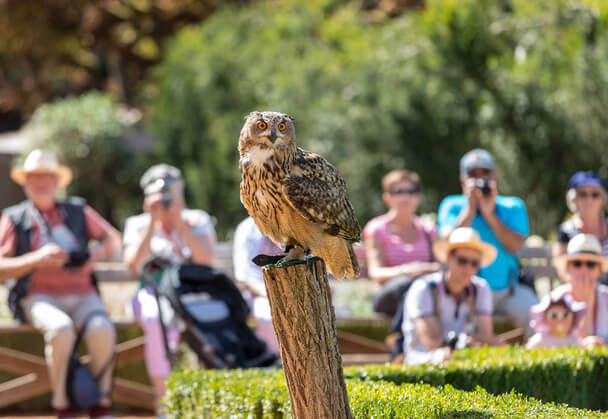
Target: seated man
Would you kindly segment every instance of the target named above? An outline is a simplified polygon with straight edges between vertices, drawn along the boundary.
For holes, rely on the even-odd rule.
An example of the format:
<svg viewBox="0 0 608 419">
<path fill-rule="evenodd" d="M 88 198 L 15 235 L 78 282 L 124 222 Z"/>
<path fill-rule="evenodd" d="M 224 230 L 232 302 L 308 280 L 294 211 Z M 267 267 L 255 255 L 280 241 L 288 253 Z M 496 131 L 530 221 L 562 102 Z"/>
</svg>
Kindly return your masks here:
<svg viewBox="0 0 608 419">
<path fill-rule="evenodd" d="M 520 198 L 498 195 L 498 179 L 493 158 L 486 150 L 476 149 L 465 154 L 460 161 L 460 178 L 463 194 L 446 197 L 441 204 L 438 213 L 438 223 L 440 236 L 446 237 L 454 228 L 469 226 L 478 232 L 482 240 L 496 248 L 497 256 L 493 263 L 479 271 L 479 276 L 487 281 L 492 290 L 495 312 L 508 316 L 515 326 L 525 328 L 527 336 L 531 331 L 529 324 L 529 308 L 538 302 L 535 292 L 530 288 L 519 283 L 519 272 L 518 255 L 529 232 L 528 219 L 525 205 Z"/>
<path fill-rule="evenodd" d="M 152 257 L 159 257 L 175 263 L 189 262 L 204 265 L 213 266 L 216 238 L 215 230 L 210 216 L 205 211 L 186 208 L 183 193 L 184 184 L 180 169 L 164 164 L 160 164 L 151 167 L 143 174 L 140 183 L 144 193 L 143 214 L 130 217 L 125 222 L 123 259 L 128 268 L 137 275 L 141 274 L 143 264 Z M 155 390 L 155 401 L 158 409 L 165 390 L 165 382 L 170 372 L 170 366 L 165 350 L 158 309 L 152 288 L 142 283 L 142 287 L 137 293 L 133 301 L 133 311 L 146 336 L 145 349 L 145 358 L 147 370 Z M 175 350 L 178 344 L 180 332 L 174 327 L 169 327 L 167 336 L 171 349 Z M 163 318 L 166 323 L 170 306 L 162 304 Z"/>
<path fill-rule="evenodd" d="M 434 251 L 438 260 L 445 262 L 446 267 L 445 271 L 428 274 L 416 280 L 405 297 L 405 314 L 403 324 L 405 364 L 438 363 L 450 359 L 452 350 L 481 344 L 498 345 L 499 341 L 493 332 L 492 317 L 492 298 L 490 289 L 485 280 L 475 275 L 479 267 L 488 265 L 496 258 L 496 249 L 480 240 L 478 233 L 470 227 L 461 227 L 451 233 L 448 240 L 441 240 L 435 243 Z"/>
<path fill-rule="evenodd" d="M 111 417 L 109 411 L 111 400 L 112 359 L 115 347 L 115 331 L 93 282 L 91 274 L 96 261 L 103 259 L 120 249 L 121 243 L 120 233 L 81 200 L 71 199 L 60 201 L 55 200 L 56 191 L 67 186 L 73 176 L 69 168 L 59 165 L 55 156 L 49 152 L 35 150 L 28 155 L 22 168 L 16 168 L 11 173 L 12 179 L 24 187 L 27 200 L 4 211 L 0 223 L 0 280 L 19 278 L 9 295 L 9 304 L 17 319 L 30 323 L 44 334 L 46 360 L 53 394 L 52 403 L 59 418 L 76 417 L 76 413 L 71 411 L 66 393 L 66 375 L 77 332 L 86 324 L 84 337 L 91 355 L 90 370 L 95 377 L 101 375 L 98 384 L 104 399 L 89 412 L 91 418 Z M 100 244 L 89 249 L 89 240 L 96 240 Z"/>
</svg>

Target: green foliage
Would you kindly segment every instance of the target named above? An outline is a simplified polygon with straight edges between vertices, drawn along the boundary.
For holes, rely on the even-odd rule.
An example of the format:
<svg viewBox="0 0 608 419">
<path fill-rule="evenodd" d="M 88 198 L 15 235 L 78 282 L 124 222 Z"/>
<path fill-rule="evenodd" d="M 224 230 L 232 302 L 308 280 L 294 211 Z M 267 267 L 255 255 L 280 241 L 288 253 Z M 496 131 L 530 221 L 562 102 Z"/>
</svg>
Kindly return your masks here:
<svg viewBox="0 0 608 419">
<path fill-rule="evenodd" d="M 138 182 L 142 170 L 140 162 L 126 142 L 127 133 L 139 117 L 115 102 L 110 96 L 98 93 L 89 93 L 79 97 L 63 99 L 38 108 L 26 127 L 31 140 L 30 149 L 41 148 L 55 152 L 62 163 L 73 171 L 74 179 L 68 188 L 68 194 L 84 197 L 90 205 L 117 225 L 127 216 L 131 215 L 141 208 L 141 200 Z M 25 156 L 21 156 L 15 164 L 20 164 Z"/>
<path fill-rule="evenodd" d="M 160 154 L 185 169 L 191 204 L 218 216 L 220 234 L 226 235 L 245 214 L 238 200 L 237 141 L 244 115 L 253 110 L 276 110 L 296 116 L 299 145 L 321 154 L 337 165 L 344 177 L 361 223 L 385 210 L 380 198 L 380 179 L 389 169 L 403 167 L 420 172 L 426 188 L 422 211 L 435 211 L 444 195 L 459 192 L 458 161 L 463 152 L 480 145 L 494 152 L 499 163 L 501 193 L 523 196 L 529 207 L 533 233 L 548 234 L 565 215 L 564 194 L 568 178 L 575 170 L 592 169 L 608 176 L 608 165 L 602 159 L 602 144 L 607 143 L 605 105 L 608 101 L 608 8 L 600 2 L 514 0 L 509 2 L 430 0 L 423 11 L 406 13 L 394 19 L 371 23 L 352 3 L 335 0 L 294 1 L 282 0 L 240 9 L 224 8 L 197 27 L 186 29 L 165 45 L 166 58 L 150 80 L 158 84 L 158 91 L 149 100 L 150 127 L 161 140 Z"/>
<path fill-rule="evenodd" d="M 608 388 L 608 347 L 590 351 L 579 348 L 560 348 L 527 350 L 522 347 L 487 348 L 469 349 L 456 352 L 453 360 L 440 366 L 427 365 L 415 366 L 379 366 L 351 367 L 345 369 L 345 377 L 376 381 L 386 381 L 398 384 L 405 383 L 427 383 L 433 385 L 442 385 L 449 384 L 461 390 L 473 390 L 479 385 L 492 394 L 500 394 L 513 390 L 518 393 L 541 400 L 562 403 L 582 408 L 608 410 L 608 402 L 606 395 Z"/>
<path fill-rule="evenodd" d="M 435 387 L 425 384 L 408 384 L 396 385 L 392 383 L 363 381 L 352 379 L 347 381 L 351 410 L 355 418 L 443 418 L 466 417 L 482 418 L 543 417 L 606 417 L 605 414 L 577 409 L 551 403 L 544 403 L 509 392 L 498 396 L 489 395 L 482 387 L 475 388 L 475 393 L 455 389 L 449 385 Z M 213 418 L 217 417 L 250 418 L 292 418 L 288 394 L 282 370 L 213 371 L 185 370 L 172 374 L 169 380 L 165 402 L 170 418 Z"/>
</svg>

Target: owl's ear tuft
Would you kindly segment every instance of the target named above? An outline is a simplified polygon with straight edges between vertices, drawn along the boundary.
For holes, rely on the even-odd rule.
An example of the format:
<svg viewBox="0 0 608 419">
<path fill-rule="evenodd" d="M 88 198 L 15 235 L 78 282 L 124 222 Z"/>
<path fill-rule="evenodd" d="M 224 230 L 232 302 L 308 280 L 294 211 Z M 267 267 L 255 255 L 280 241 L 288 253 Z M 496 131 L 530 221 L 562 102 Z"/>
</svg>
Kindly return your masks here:
<svg viewBox="0 0 608 419">
<path fill-rule="evenodd" d="M 295 122 L 295 118 L 290 115 L 286 114 L 284 115 L 291 120 L 293 122 Z"/>
<path fill-rule="evenodd" d="M 246 120 L 253 116 L 261 116 L 261 112 L 257 111 L 253 111 L 248 114 L 244 116 L 245 121 Z"/>
</svg>

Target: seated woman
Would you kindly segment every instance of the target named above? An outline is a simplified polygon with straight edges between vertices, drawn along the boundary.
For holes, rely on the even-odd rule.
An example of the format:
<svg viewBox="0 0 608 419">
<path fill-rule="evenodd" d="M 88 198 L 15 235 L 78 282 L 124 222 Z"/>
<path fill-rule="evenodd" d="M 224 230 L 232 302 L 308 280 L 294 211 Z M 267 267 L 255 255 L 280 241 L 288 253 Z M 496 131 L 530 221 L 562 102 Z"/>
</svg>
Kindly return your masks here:
<svg viewBox="0 0 608 419">
<path fill-rule="evenodd" d="M 577 337 L 582 340 L 583 347 L 592 347 L 604 345 L 608 340 L 608 287 L 599 283 L 599 279 L 608 271 L 608 259 L 602 256 L 600 243 L 593 235 L 580 233 L 570 240 L 567 247 L 567 253 L 558 257 L 555 262 L 559 272 L 565 272 L 565 284 L 552 291 L 552 294 L 559 295 L 563 293 L 570 295 L 576 301 L 586 303 L 587 311 L 576 333 Z"/>
<path fill-rule="evenodd" d="M 384 176 L 382 180 L 383 193 L 382 198 L 388 208 L 388 212 L 369 221 L 363 231 L 369 275 L 371 279 L 377 283 L 379 288 L 374 298 L 374 310 L 392 316 L 396 314 L 404 292 L 414 279 L 422 275 L 439 270 L 440 265 L 434 261 L 432 245 L 437 235 L 436 225 L 424 226 L 415 213 L 421 198 L 421 181 L 416 173 L 404 170 L 393 170 Z"/>
<path fill-rule="evenodd" d="M 567 206 L 574 215 L 559 226 L 556 243 L 553 252 L 555 257 L 565 254 L 568 243 L 576 234 L 584 233 L 594 235 L 602 246 L 602 255 L 608 257 L 608 219 L 605 212 L 607 201 L 606 186 L 604 181 L 595 173 L 590 171 L 586 172 L 579 171 L 573 175 L 569 182 L 566 198 Z M 608 275 L 604 275 L 602 282 L 608 284 Z M 561 277 L 565 276 L 565 272 L 558 272 Z"/>
<path fill-rule="evenodd" d="M 553 293 L 548 295 L 539 303 L 533 306 L 530 311 L 531 317 L 531 326 L 536 333 L 527 341 L 526 348 L 529 349 L 544 347 L 580 346 L 581 342 L 576 333 L 583 320 L 586 313 L 586 304 L 581 302 L 576 302 L 569 294 L 563 293 L 557 294 Z"/>
</svg>

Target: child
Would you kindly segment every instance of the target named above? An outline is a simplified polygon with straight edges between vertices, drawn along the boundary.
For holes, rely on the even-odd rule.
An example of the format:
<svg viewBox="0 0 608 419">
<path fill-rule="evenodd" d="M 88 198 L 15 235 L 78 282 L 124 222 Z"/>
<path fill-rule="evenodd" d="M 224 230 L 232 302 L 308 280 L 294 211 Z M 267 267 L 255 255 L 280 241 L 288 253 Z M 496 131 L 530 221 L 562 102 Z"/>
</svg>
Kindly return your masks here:
<svg viewBox="0 0 608 419">
<path fill-rule="evenodd" d="M 552 293 L 544 298 L 541 302 L 531 307 L 531 326 L 536 332 L 527 342 L 526 348 L 530 349 L 540 347 L 581 346 L 581 341 L 573 334 L 583 319 L 586 312 L 586 304 L 574 301 L 570 295 L 563 293 L 556 294 Z"/>
</svg>

